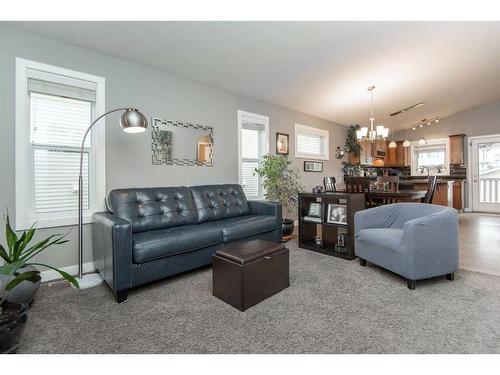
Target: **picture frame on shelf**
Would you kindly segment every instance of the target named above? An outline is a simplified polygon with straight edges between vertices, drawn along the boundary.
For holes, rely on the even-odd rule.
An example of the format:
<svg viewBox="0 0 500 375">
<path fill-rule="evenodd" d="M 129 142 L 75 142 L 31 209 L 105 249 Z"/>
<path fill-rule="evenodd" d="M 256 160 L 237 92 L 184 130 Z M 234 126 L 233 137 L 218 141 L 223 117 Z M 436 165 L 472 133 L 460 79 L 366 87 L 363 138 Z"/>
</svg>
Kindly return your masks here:
<svg viewBox="0 0 500 375">
<path fill-rule="evenodd" d="M 307 216 L 304 216 L 303 219 L 305 221 L 318 223 L 322 223 L 323 221 L 323 207 L 322 203 L 315 202 L 311 202 L 309 205 L 308 212 Z"/>
<path fill-rule="evenodd" d="M 323 172 L 323 162 L 311 161 L 304 161 L 304 171 L 307 172 Z"/>
<path fill-rule="evenodd" d="M 276 154 L 279 155 L 288 155 L 289 153 L 289 135 L 284 133 L 277 132 L 276 135 Z"/>
<path fill-rule="evenodd" d="M 339 204 L 335 204 L 330 203 L 328 206 L 326 222 L 328 223 L 335 224 L 347 225 L 347 205 Z"/>
</svg>

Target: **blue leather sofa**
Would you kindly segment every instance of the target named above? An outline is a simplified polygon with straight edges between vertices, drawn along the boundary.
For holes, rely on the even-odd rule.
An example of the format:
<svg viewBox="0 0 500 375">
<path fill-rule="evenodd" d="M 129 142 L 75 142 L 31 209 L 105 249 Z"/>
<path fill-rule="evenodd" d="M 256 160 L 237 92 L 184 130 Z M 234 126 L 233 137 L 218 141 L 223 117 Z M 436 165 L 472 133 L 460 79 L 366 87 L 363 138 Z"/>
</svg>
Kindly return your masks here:
<svg viewBox="0 0 500 375">
<path fill-rule="evenodd" d="M 458 215 L 455 209 L 437 205 L 418 203 L 398 203 L 373 208 L 361 211 L 355 213 L 355 253 L 360 259 L 361 265 L 365 266 L 367 261 L 398 274 L 406 278 L 409 289 L 414 289 L 417 280 L 445 275 L 449 281 L 453 280 L 454 273 L 458 268 Z"/>
<path fill-rule="evenodd" d="M 212 254 L 226 243 L 240 240 L 261 239 L 280 242 L 282 238 L 282 212 L 280 204 L 266 201 L 247 201 L 241 185 L 211 185 L 187 187 L 175 187 L 120 189 L 111 191 L 107 199 L 108 212 L 95 213 L 92 230 L 94 263 L 106 282 L 112 290 L 117 301 L 122 302 L 126 300 L 129 289 L 147 283 L 193 269 L 211 264 Z"/>
</svg>

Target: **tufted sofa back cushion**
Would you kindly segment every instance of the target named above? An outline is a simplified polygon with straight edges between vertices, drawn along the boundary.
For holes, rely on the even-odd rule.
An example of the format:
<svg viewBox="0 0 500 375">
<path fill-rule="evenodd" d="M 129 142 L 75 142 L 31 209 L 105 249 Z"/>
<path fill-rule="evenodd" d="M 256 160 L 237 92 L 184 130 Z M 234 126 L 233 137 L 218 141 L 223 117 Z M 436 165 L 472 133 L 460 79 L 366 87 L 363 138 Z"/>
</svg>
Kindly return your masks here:
<svg viewBox="0 0 500 375">
<path fill-rule="evenodd" d="M 160 188 L 142 188 L 120 189 L 112 190 L 109 194 L 108 200 L 109 208 L 116 216 L 131 222 L 133 232 L 141 232 L 188 224 L 194 224 L 198 223 L 198 219 L 196 209 L 190 189 L 186 187 L 164 187 Z"/>
<path fill-rule="evenodd" d="M 198 213 L 198 219 L 200 223 L 203 222 L 217 220 L 250 214 L 249 209 L 245 195 L 241 186 L 236 184 L 228 184 L 224 185 L 210 185 L 194 186 L 190 187 Z"/>
</svg>

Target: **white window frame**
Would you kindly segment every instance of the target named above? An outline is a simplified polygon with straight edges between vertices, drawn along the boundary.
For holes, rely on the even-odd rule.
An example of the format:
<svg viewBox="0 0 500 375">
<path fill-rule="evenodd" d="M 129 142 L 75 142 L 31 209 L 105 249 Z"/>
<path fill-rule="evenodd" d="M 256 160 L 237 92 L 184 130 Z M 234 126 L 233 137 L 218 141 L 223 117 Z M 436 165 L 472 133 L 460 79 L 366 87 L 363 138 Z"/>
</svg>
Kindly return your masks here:
<svg viewBox="0 0 500 375">
<path fill-rule="evenodd" d="M 238 183 L 242 186 L 242 138 L 241 140 L 242 133 L 243 123 L 246 118 L 248 122 L 252 122 L 263 125 L 265 130 L 263 135 L 264 141 L 262 144 L 262 146 L 260 158 L 269 153 L 269 118 L 270 117 L 245 111 L 239 110 L 237 111 L 238 123 Z M 250 196 L 246 198 L 253 199 L 263 199 L 265 192 L 262 188 L 262 184 L 259 184 L 259 196 Z"/>
<path fill-rule="evenodd" d="M 450 157 L 449 138 L 439 138 L 435 139 L 429 139 L 426 141 L 426 145 L 419 146 L 416 142 L 412 142 L 411 147 L 411 152 L 410 156 L 411 160 L 411 176 L 423 176 L 423 174 L 417 172 L 417 161 L 415 157 L 415 151 L 419 149 L 424 149 L 428 146 L 439 145 L 445 145 L 446 150 L 445 153 L 445 168 L 444 172 L 440 173 L 434 173 L 437 175 L 449 175 L 450 171 L 450 167 L 449 163 Z"/>
<path fill-rule="evenodd" d="M 83 80 L 95 85 L 96 89 L 96 99 L 92 114 L 92 120 L 105 111 L 105 78 L 16 57 L 15 86 L 15 219 L 15 230 L 23 230 L 29 228 L 35 221 L 38 228 L 43 228 L 73 225 L 77 225 L 77 210 L 70 212 L 53 213 L 48 217 L 37 217 L 33 211 L 34 181 L 32 147 L 30 143 L 30 99 L 28 91 L 28 81 L 30 71 L 59 75 L 58 83 L 70 84 L 76 80 Z M 84 210 L 83 220 L 84 224 L 92 222 L 92 213 L 104 210 L 104 204 L 106 184 L 105 175 L 105 120 L 101 119 L 91 131 L 91 147 L 89 155 L 89 189 L 90 197 L 88 210 Z"/>
<path fill-rule="evenodd" d="M 297 158 L 319 160 L 329 160 L 329 131 L 313 127 L 295 123 L 295 157 Z M 298 133 L 306 133 L 319 136 L 323 139 L 323 155 L 308 154 L 299 152 L 298 138 Z"/>
</svg>

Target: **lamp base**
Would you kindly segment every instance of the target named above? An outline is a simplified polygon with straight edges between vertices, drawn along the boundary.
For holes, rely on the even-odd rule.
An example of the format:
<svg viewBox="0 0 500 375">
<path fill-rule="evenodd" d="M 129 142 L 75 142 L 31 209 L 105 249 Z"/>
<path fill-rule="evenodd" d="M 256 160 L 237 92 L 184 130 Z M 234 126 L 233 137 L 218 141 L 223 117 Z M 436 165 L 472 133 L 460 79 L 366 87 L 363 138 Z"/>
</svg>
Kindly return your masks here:
<svg viewBox="0 0 500 375">
<path fill-rule="evenodd" d="M 90 288 L 96 286 L 100 284 L 104 281 L 102 277 L 99 273 L 93 273 L 89 274 L 85 274 L 82 278 L 78 278 L 76 279 L 79 285 L 80 289 L 85 289 Z M 75 288 L 72 284 L 70 285 L 74 288 Z"/>
</svg>

